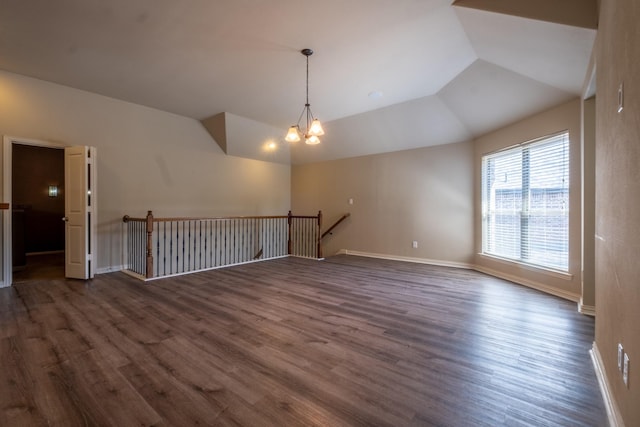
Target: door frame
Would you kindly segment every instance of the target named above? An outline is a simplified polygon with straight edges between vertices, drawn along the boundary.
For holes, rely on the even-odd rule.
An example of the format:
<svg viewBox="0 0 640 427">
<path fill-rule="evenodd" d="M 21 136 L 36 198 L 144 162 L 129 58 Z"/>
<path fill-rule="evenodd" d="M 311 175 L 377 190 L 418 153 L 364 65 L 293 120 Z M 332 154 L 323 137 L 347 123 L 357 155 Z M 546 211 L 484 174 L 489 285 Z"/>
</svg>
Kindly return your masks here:
<svg viewBox="0 0 640 427">
<path fill-rule="evenodd" d="M 27 145 L 60 149 L 64 149 L 67 144 L 59 143 L 50 141 L 8 136 L 3 136 L 3 192 L 2 199 L 12 204 L 12 144 Z M 2 249 L 3 258 L 2 263 L 3 272 L 0 287 L 6 287 L 11 286 L 13 277 L 12 260 L 12 206 L 8 209 L 3 216 L 3 226 Z"/>
</svg>

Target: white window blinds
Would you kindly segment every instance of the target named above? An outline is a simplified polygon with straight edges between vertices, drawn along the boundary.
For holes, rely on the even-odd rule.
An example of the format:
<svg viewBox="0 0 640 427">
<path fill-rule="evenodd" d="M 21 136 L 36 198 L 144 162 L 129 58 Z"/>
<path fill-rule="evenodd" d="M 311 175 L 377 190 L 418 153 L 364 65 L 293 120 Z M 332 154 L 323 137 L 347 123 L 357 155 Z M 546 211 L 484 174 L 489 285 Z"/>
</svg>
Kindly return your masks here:
<svg viewBox="0 0 640 427">
<path fill-rule="evenodd" d="M 568 271 L 569 214 L 569 138 L 568 131 L 513 148 L 483 156 L 482 161 L 482 251 L 486 254 L 564 271 Z"/>
</svg>

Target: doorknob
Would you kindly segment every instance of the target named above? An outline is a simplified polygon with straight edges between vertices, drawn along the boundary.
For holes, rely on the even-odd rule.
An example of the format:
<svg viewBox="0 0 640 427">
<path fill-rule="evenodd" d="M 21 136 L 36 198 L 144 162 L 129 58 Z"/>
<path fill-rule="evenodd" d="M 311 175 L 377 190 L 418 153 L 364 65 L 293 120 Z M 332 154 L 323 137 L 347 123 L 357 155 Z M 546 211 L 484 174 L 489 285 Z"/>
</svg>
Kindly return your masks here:
<svg viewBox="0 0 640 427">
<path fill-rule="evenodd" d="M 68 222 L 68 217 L 64 217 L 63 216 L 62 221 L 67 222 Z"/>
</svg>

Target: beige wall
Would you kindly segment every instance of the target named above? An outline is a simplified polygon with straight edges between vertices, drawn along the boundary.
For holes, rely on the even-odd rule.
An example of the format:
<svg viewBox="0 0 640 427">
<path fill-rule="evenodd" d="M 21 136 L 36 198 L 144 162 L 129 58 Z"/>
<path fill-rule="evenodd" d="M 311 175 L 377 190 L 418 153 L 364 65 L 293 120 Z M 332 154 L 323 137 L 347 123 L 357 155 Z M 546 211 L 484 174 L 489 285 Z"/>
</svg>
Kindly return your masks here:
<svg viewBox="0 0 640 427">
<path fill-rule="evenodd" d="M 568 129 L 570 141 L 570 187 L 569 274 L 565 275 L 481 255 L 482 245 L 482 224 L 480 215 L 475 215 L 475 262 L 477 269 L 524 284 L 538 288 L 563 297 L 578 301 L 581 293 L 581 171 L 580 164 L 581 127 L 581 104 L 579 98 L 484 136 L 475 141 L 475 192 L 474 197 L 476 212 L 481 212 L 481 194 L 480 190 L 481 162 L 482 155 L 507 147 Z"/>
<path fill-rule="evenodd" d="M 98 270 L 122 265 L 121 244 L 121 219 L 123 215 L 142 216 L 150 209 L 159 216 L 182 215 L 261 215 L 286 214 L 290 206 L 290 166 L 226 156 L 198 121 L 74 89 L 0 71 L 0 134 L 62 143 L 68 145 L 90 145 L 98 148 Z"/>
<path fill-rule="evenodd" d="M 636 0 L 602 0 L 601 6 L 596 56 L 597 60 L 596 119 L 596 266 L 596 347 L 602 358 L 608 383 L 626 426 L 640 426 L 640 175 L 640 25 L 640 3 Z M 616 354 L 617 343 L 622 343 L 631 360 L 630 387 L 626 388 L 617 369 Z M 624 111 L 618 114 L 618 86 L 624 81 Z"/>
<path fill-rule="evenodd" d="M 353 215 L 325 240 L 325 255 L 331 255 L 342 249 L 398 257 L 468 264 L 473 261 L 473 149 L 470 142 L 455 144 L 296 166 L 292 167 L 292 206 L 295 213 L 323 210 L 325 229 L 344 213 L 349 212 Z M 418 249 L 411 248 L 414 240 L 418 241 Z M 349 198 L 353 198 L 354 204 L 348 205 Z"/>
</svg>

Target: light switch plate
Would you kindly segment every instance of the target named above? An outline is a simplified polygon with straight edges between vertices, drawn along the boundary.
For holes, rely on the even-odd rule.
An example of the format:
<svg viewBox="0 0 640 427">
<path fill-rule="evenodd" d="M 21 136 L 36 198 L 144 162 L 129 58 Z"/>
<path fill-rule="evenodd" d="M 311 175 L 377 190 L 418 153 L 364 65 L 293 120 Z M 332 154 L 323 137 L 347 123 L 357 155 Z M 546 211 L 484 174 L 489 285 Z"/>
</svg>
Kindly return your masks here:
<svg viewBox="0 0 640 427">
<path fill-rule="evenodd" d="M 630 360 L 628 354 L 624 353 L 623 372 L 623 381 L 624 383 L 628 388 L 629 384 L 629 378 Z"/>
<path fill-rule="evenodd" d="M 623 83 L 620 83 L 618 90 L 618 107 L 617 112 L 620 113 L 623 111 L 624 107 L 624 87 Z"/>
<path fill-rule="evenodd" d="M 621 373 L 623 369 L 623 363 L 624 351 L 623 347 L 621 343 L 619 343 L 617 349 L 617 361 L 618 369 Z"/>
</svg>

